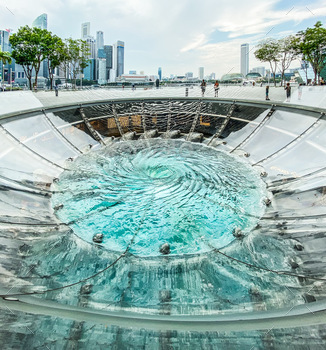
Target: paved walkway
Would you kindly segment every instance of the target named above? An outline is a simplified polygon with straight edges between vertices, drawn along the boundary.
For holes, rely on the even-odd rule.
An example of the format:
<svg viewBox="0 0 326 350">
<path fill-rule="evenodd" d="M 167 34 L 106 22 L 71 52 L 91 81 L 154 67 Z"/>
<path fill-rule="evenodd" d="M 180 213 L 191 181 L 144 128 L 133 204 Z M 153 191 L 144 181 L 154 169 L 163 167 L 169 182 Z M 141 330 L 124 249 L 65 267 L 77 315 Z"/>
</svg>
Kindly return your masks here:
<svg viewBox="0 0 326 350">
<path fill-rule="evenodd" d="M 129 88 L 121 89 L 108 89 L 102 88 L 77 91 L 70 91 L 60 90 L 57 98 L 54 91 L 39 91 L 36 93 L 29 91 L 12 91 L 0 92 L 0 115 L 44 106 L 47 107 L 72 103 L 81 103 L 89 101 L 96 101 L 121 98 L 126 98 L 169 97 L 185 97 L 185 87 L 168 87 L 159 89 L 149 89 L 139 88 L 133 91 Z M 219 96 L 221 98 L 239 99 L 250 100 L 265 101 L 265 87 L 253 86 L 246 87 L 240 86 L 225 86 L 221 85 Z M 298 96 L 297 88 L 292 88 L 291 104 L 305 105 L 326 108 L 326 86 L 307 87 L 303 88 L 302 98 L 299 101 Z M 270 87 L 270 102 L 285 102 L 285 93 L 284 88 L 278 87 Z M 199 87 L 189 88 L 189 97 L 201 97 L 201 92 Z M 206 90 L 205 97 L 214 98 L 214 87 L 209 85 Z"/>
<path fill-rule="evenodd" d="M 45 106 L 60 104 L 112 99 L 121 98 L 135 98 L 158 97 L 185 97 L 185 87 L 165 87 L 167 88 L 154 89 L 148 89 L 140 88 L 133 91 L 129 88 L 121 89 L 104 89 L 106 88 L 84 90 L 80 91 L 70 91 L 60 90 L 57 98 L 54 92 L 47 91 L 45 92 L 38 92 L 37 97 L 43 104 Z M 265 87 L 222 86 L 220 90 L 219 97 L 224 98 L 257 100 L 264 101 L 265 99 Z M 270 97 L 271 101 L 284 102 L 285 96 L 285 91 L 281 88 L 270 88 Z M 189 88 L 189 97 L 201 97 L 201 91 L 199 87 Z M 214 91 L 213 86 L 208 86 L 204 97 L 214 97 Z"/>
</svg>

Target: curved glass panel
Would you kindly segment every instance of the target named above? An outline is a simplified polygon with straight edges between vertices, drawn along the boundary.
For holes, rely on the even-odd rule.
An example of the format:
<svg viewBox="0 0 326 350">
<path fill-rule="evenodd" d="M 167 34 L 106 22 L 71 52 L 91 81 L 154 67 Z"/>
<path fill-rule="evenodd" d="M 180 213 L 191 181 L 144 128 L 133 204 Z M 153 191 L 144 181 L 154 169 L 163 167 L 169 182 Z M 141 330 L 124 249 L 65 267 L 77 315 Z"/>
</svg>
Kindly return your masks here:
<svg viewBox="0 0 326 350">
<path fill-rule="evenodd" d="M 325 256 L 326 238 L 325 184 L 326 162 L 324 88 L 305 88 L 300 101 L 294 88 L 291 103 L 284 103 L 284 89 L 272 89 L 273 105 L 264 101 L 264 88 L 224 87 L 220 89 L 219 98 L 213 98 L 214 91 L 207 88 L 205 98 L 201 98 L 199 86 L 189 90 L 189 97 L 185 98 L 185 88 L 127 91 L 102 89 L 93 91 L 59 92 L 59 99 L 47 92 L 28 93 L 11 108 L 7 101 L 3 113 L 43 106 L 45 116 L 38 110 L 1 117 L 0 184 L 0 337 L 7 348 L 145 348 L 158 349 L 181 348 L 231 348 L 300 348 L 307 338 L 312 349 L 324 346 L 326 317 L 326 260 Z M 259 193 L 253 206 L 249 197 L 258 189 Z"/>
</svg>

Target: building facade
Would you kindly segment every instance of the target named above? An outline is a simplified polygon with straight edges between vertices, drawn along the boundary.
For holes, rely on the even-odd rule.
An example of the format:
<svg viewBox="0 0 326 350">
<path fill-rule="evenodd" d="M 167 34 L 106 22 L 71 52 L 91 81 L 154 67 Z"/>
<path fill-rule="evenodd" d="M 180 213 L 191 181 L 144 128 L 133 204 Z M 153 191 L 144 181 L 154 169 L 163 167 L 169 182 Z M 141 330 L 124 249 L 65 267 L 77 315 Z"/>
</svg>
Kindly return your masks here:
<svg viewBox="0 0 326 350">
<path fill-rule="evenodd" d="M 88 46 L 90 54 L 89 58 L 96 58 L 97 55 L 96 50 L 96 42 L 94 38 L 95 37 L 88 36 L 90 37 L 88 37 L 82 40 L 85 40 Z"/>
<path fill-rule="evenodd" d="M 244 77 L 248 74 L 249 70 L 249 44 L 247 43 L 241 45 L 241 60 L 240 64 L 241 70 L 240 68 L 241 73 Z"/>
<path fill-rule="evenodd" d="M 109 80 L 110 78 L 110 71 L 113 67 L 113 46 L 111 45 L 104 45 L 103 49 L 106 61 L 106 79 Z"/>
<path fill-rule="evenodd" d="M 198 77 L 200 80 L 204 79 L 204 67 L 199 67 Z"/>
<path fill-rule="evenodd" d="M 84 79 L 92 81 L 90 80 L 96 80 L 95 69 L 95 59 L 90 59 L 87 67 L 83 69 Z"/>
<path fill-rule="evenodd" d="M 35 19 L 32 23 L 32 27 L 35 27 L 40 29 L 47 30 L 47 14 L 45 13 L 43 13 Z M 46 59 L 41 62 L 40 69 L 38 75 L 40 77 L 48 78 L 49 77 L 48 68 L 48 60 Z"/>
<path fill-rule="evenodd" d="M 185 73 L 186 80 L 187 79 L 192 79 L 193 77 L 193 72 L 189 72 Z"/>
<path fill-rule="evenodd" d="M 114 53 L 116 62 L 116 66 L 114 67 L 112 67 L 116 69 L 117 78 L 118 77 L 124 74 L 124 42 L 122 41 L 117 41 L 115 45 L 116 50 L 115 51 Z"/>
<path fill-rule="evenodd" d="M 106 75 L 107 77 L 106 68 L 106 59 L 104 58 L 98 58 L 98 83 L 101 84 L 106 84 L 107 82 L 107 80 Z"/>
<path fill-rule="evenodd" d="M 262 66 L 258 67 L 251 68 L 253 69 L 249 71 L 253 73 L 258 73 L 263 77 L 267 76 L 266 75 L 266 68 Z"/>
<path fill-rule="evenodd" d="M 0 45 L 1 51 L 5 51 L 10 52 L 11 50 L 11 49 L 10 45 L 9 40 L 10 31 L 8 30 L 0 30 Z"/>
<path fill-rule="evenodd" d="M 96 51 L 97 53 L 98 49 L 100 49 L 104 47 L 104 35 L 103 31 L 97 31 L 96 34 Z"/>
<path fill-rule="evenodd" d="M 47 14 L 45 13 L 43 13 L 35 19 L 32 23 L 32 27 L 36 27 L 40 29 L 46 29 L 47 31 Z"/>
<path fill-rule="evenodd" d="M 159 80 L 162 80 L 162 69 L 160 66 L 158 69 L 158 74 Z"/>
<path fill-rule="evenodd" d="M 84 39 L 85 39 L 90 36 L 90 22 L 86 22 L 81 24 L 81 38 Z"/>
</svg>

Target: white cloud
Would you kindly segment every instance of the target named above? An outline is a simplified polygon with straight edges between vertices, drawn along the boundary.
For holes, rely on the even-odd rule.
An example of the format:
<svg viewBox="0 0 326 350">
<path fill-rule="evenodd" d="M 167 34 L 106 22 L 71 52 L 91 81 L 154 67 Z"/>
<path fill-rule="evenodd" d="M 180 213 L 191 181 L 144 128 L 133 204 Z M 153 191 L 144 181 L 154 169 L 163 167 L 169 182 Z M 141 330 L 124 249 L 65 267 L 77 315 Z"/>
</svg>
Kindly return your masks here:
<svg viewBox="0 0 326 350">
<path fill-rule="evenodd" d="M 286 32 L 290 34 L 293 26 L 310 19 L 312 24 L 326 15 L 326 4 L 320 0 L 311 0 L 308 6 L 302 1 L 289 1 L 288 8 L 284 8 L 284 2 L 277 0 L 251 0 L 250 4 L 242 0 L 163 0 L 31 0 L 24 2 L 20 0 L 5 0 L 0 3 L 0 22 L 3 29 L 10 28 L 17 30 L 21 25 L 30 24 L 40 14 L 44 12 L 48 14 L 48 29 L 63 38 L 71 36 L 77 39 L 80 35 L 81 23 L 88 21 L 91 23 L 91 32 L 95 37 L 97 29 L 104 31 L 105 44 L 111 44 L 117 40 L 125 40 L 125 70 L 143 70 L 150 74 L 156 73 L 159 66 L 163 68 L 163 74 L 173 73 L 180 74 L 190 71 L 197 72 L 199 66 L 205 66 L 205 72 L 216 72 L 219 76 L 231 69 L 239 70 L 240 52 L 240 44 L 248 41 L 252 48 L 259 40 L 270 35 L 276 37 Z M 252 65 L 262 65 L 256 62 L 251 51 L 250 58 Z M 283 5 L 282 11 L 279 5 Z"/>
<path fill-rule="evenodd" d="M 205 35 L 203 34 L 198 34 L 189 44 L 182 48 L 181 48 L 180 52 L 186 52 L 200 47 L 207 42 L 207 39 Z"/>
</svg>

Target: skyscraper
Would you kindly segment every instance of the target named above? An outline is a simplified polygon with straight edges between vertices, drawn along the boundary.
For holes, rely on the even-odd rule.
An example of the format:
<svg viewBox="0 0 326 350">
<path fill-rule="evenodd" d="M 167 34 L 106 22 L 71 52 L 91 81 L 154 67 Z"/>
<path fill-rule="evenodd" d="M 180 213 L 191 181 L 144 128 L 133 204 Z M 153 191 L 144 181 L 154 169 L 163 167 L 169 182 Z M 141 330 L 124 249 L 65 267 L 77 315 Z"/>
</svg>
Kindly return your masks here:
<svg viewBox="0 0 326 350">
<path fill-rule="evenodd" d="M 90 22 L 86 22 L 81 24 L 81 38 L 84 39 L 85 39 L 90 36 Z"/>
<path fill-rule="evenodd" d="M 36 27 L 42 29 L 47 29 L 47 14 L 45 13 L 43 13 L 35 19 L 32 23 L 32 27 Z"/>
<path fill-rule="evenodd" d="M 159 66 L 158 71 L 159 80 L 162 80 L 162 68 L 160 67 Z"/>
<path fill-rule="evenodd" d="M 106 69 L 106 59 L 104 58 L 99 58 L 98 61 L 98 83 L 101 84 L 106 84 L 107 82 L 107 81 L 106 74 L 107 76 Z"/>
<path fill-rule="evenodd" d="M 103 31 L 97 31 L 96 34 L 96 50 L 97 52 L 99 48 L 100 49 L 104 47 L 104 35 Z"/>
<path fill-rule="evenodd" d="M 8 30 L 0 30 L 0 47 L 1 51 L 11 51 L 10 48 L 9 38 L 9 34 L 10 34 Z"/>
<path fill-rule="evenodd" d="M 198 76 L 200 80 L 204 79 L 204 67 L 199 67 L 199 71 Z"/>
<path fill-rule="evenodd" d="M 105 54 L 106 62 L 106 70 L 107 74 L 106 79 L 109 80 L 110 78 L 110 70 L 112 69 L 113 65 L 113 47 L 110 45 L 104 45 L 104 47 L 103 49 Z"/>
<path fill-rule="evenodd" d="M 240 63 L 241 69 L 241 75 L 242 73 L 245 78 L 249 71 L 249 44 L 247 43 L 241 45 L 241 65 Z"/>
<path fill-rule="evenodd" d="M 96 45 L 94 37 L 89 36 L 89 37 L 84 39 L 86 42 L 89 48 L 90 55 L 89 58 L 96 58 Z"/>
<path fill-rule="evenodd" d="M 117 41 L 114 45 L 114 54 L 113 67 L 116 71 L 116 76 L 118 77 L 124 74 L 124 42 L 122 41 Z"/>
<path fill-rule="evenodd" d="M 47 30 L 47 14 L 45 13 L 43 13 L 35 19 L 32 23 L 32 27 L 37 27 L 35 28 L 43 29 Z M 48 60 L 46 59 L 41 62 L 39 71 L 38 73 L 39 77 L 43 77 L 47 78 L 49 77 L 48 68 Z"/>
</svg>

